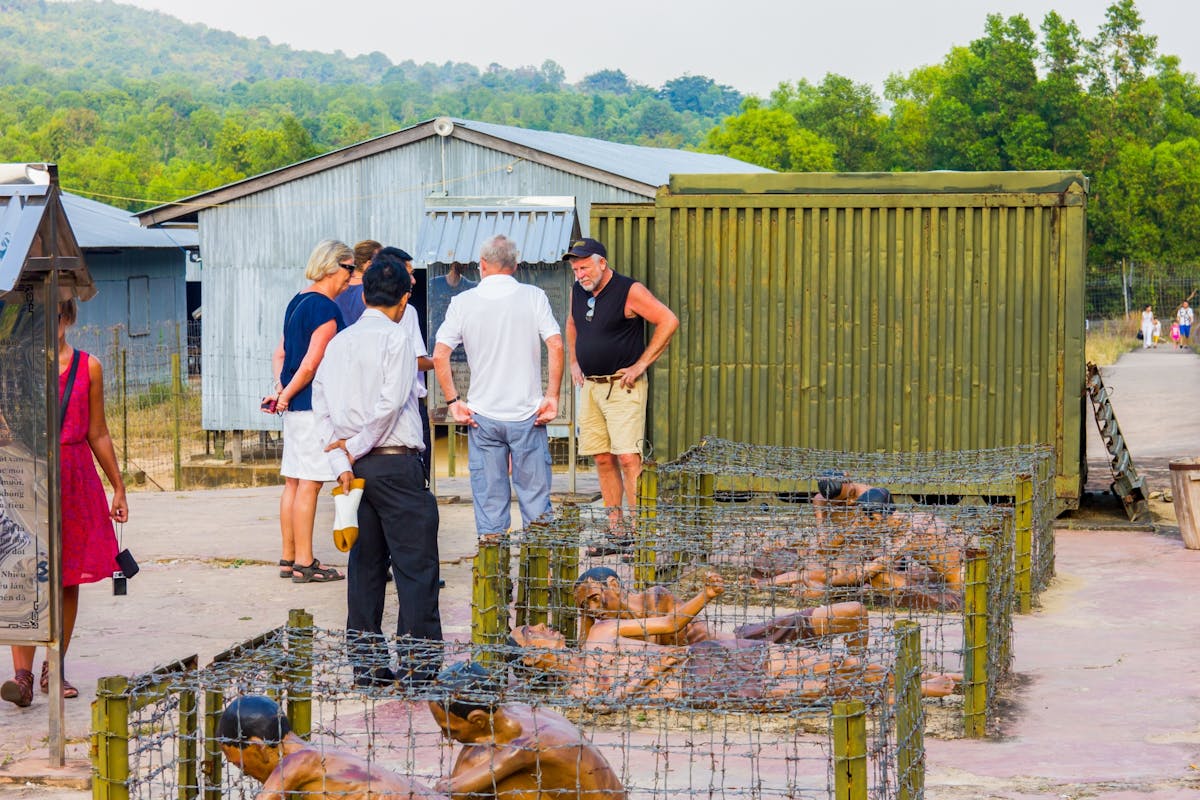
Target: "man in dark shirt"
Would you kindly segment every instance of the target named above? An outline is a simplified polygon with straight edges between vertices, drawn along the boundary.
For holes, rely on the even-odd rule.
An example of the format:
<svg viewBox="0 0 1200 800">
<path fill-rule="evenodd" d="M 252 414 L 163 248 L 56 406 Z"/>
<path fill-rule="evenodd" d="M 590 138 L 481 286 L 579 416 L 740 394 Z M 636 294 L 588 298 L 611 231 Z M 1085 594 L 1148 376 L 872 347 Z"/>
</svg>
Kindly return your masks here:
<svg viewBox="0 0 1200 800">
<path fill-rule="evenodd" d="M 647 393 L 646 371 L 665 350 L 679 323 L 674 313 L 639 282 L 614 272 L 608 265 L 605 246 L 594 239 L 586 238 L 575 241 L 562 258 L 571 264 L 576 280 L 572 293 L 571 312 L 567 322 L 567 339 L 573 383 L 582 388 L 578 423 L 580 427 L 580 454 L 594 456 L 603 500 L 609 513 L 609 532 L 621 538 L 623 496 L 632 509 L 636 504 L 637 483 L 641 470 L 641 443 L 644 433 Z M 655 327 L 648 345 L 645 338 L 646 322 Z"/>
</svg>

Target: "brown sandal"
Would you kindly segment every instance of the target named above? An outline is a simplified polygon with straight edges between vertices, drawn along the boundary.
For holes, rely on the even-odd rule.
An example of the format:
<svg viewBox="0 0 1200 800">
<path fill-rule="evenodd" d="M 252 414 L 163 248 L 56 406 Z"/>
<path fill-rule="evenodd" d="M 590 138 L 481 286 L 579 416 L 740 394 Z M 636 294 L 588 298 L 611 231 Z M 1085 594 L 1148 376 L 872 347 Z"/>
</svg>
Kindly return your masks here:
<svg viewBox="0 0 1200 800">
<path fill-rule="evenodd" d="M 332 567 L 323 566 L 316 558 L 309 566 L 294 565 L 293 583 L 307 583 L 311 582 L 322 583 L 342 580 L 345 576 Z"/>
<path fill-rule="evenodd" d="M 278 566 L 280 567 L 279 576 L 280 578 L 285 579 L 292 578 L 294 569 L 294 561 L 279 559 Z"/>
<path fill-rule="evenodd" d="M 34 677 L 32 672 L 28 670 L 17 670 L 14 678 L 5 682 L 0 687 L 0 699 L 10 702 L 19 707 L 27 707 L 32 704 L 33 696 L 33 685 Z"/>
<path fill-rule="evenodd" d="M 39 683 L 40 689 L 43 694 L 49 694 L 49 675 L 48 662 L 43 662 L 41 672 Z M 64 674 L 62 678 L 63 697 L 67 699 L 72 699 L 78 697 L 79 692 L 72 684 L 67 681 Z"/>
</svg>

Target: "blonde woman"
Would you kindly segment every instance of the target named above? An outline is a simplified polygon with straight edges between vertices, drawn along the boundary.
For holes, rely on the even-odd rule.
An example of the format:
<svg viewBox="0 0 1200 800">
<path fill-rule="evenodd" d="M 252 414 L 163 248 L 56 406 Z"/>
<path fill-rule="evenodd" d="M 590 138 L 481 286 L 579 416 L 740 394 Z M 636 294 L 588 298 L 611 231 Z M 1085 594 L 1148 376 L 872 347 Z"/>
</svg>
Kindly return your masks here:
<svg viewBox="0 0 1200 800">
<path fill-rule="evenodd" d="M 304 276 L 313 283 L 291 299 L 285 313 L 282 338 L 273 356 L 273 369 L 277 380 L 274 410 L 283 415 L 283 451 L 281 469 L 285 484 L 280 506 L 282 547 L 279 576 L 298 583 L 338 581 L 345 577 L 335 569 L 322 565 L 313 554 L 312 538 L 317 499 L 323 482 L 336 479 L 324 453 L 326 442 L 319 441 L 312 409 L 311 382 L 324 355 L 327 344 L 344 326 L 342 315 L 334 300 L 347 286 L 355 269 L 355 256 L 350 247 L 340 241 L 324 240 L 317 244 L 309 258 Z"/>
</svg>

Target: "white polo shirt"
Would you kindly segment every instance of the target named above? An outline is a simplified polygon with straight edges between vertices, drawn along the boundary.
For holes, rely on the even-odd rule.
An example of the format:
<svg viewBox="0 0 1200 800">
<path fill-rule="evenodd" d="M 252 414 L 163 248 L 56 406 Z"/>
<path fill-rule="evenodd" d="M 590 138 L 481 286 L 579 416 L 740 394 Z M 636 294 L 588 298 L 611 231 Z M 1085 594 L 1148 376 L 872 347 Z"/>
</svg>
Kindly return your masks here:
<svg viewBox="0 0 1200 800">
<path fill-rule="evenodd" d="M 508 274 L 494 274 L 484 278 L 478 286 L 453 297 L 435 341 L 450 348 L 463 344 L 471 374 L 470 386 L 465 399 L 469 408 L 482 416 L 502 421 L 526 420 L 536 412 L 544 395 L 541 370 L 542 356 L 541 342 L 561 333 L 546 294 L 538 287 L 521 283 Z"/>
</svg>

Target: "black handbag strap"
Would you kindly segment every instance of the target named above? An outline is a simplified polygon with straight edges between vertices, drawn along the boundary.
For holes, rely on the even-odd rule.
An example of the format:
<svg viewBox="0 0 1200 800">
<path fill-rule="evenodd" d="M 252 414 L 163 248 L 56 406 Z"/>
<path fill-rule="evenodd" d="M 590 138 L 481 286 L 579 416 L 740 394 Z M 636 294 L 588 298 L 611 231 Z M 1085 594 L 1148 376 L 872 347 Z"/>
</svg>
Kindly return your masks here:
<svg viewBox="0 0 1200 800">
<path fill-rule="evenodd" d="M 67 410 L 79 364 L 81 358 L 81 354 L 79 350 L 75 348 L 67 378 L 67 383 L 60 404 L 60 430 L 65 421 Z"/>
</svg>

